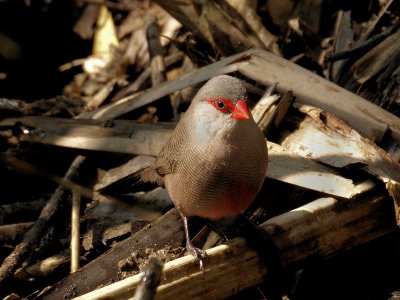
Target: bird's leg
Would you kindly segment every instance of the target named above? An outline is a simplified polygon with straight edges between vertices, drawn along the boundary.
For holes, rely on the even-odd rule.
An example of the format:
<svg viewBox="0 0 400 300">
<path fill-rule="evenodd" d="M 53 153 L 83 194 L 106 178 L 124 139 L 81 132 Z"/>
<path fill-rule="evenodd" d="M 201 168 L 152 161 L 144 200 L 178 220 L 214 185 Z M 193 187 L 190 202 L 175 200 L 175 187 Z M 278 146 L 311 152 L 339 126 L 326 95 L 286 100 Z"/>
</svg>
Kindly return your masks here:
<svg viewBox="0 0 400 300">
<path fill-rule="evenodd" d="M 199 265 L 201 270 L 204 271 L 204 260 L 203 260 L 206 256 L 206 252 L 196 247 L 192 244 L 189 232 L 188 218 L 182 215 L 183 222 L 184 224 L 184 228 L 186 240 L 186 245 L 187 251 L 199 261 Z"/>
</svg>

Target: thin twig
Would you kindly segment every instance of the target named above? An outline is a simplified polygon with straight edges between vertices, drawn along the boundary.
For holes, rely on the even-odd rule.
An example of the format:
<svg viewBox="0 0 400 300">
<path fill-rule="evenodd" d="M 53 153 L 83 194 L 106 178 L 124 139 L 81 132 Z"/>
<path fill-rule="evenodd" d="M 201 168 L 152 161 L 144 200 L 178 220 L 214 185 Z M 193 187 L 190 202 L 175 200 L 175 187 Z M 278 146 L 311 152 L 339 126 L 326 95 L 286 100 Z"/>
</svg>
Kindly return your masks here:
<svg viewBox="0 0 400 300">
<path fill-rule="evenodd" d="M 123 98 L 134 94 L 139 91 L 139 89 L 143 86 L 146 81 L 151 75 L 151 68 L 149 67 L 144 70 L 133 82 L 128 85 L 122 90 L 115 95 L 110 102 L 114 102 Z M 175 52 L 165 58 L 165 63 L 166 67 L 170 66 L 170 65 L 174 64 L 183 59 L 184 55 L 182 52 Z"/>
<path fill-rule="evenodd" d="M 153 300 L 156 295 L 156 290 L 160 283 L 163 264 L 155 257 L 150 257 L 142 278 L 141 282 L 136 290 L 135 295 L 133 299 L 136 300 Z"/>
<path fill-rule="evenodd" d="M 3 286 L 7 278 L 9 278 L 27 256 L 48 227 L 48 225 L 54 218 L 66 194 L 67 190 L 63 187 L 59 186 L 48 202 L 46 204 L 42 210 L 40 215 L 32 227 L 25 235 L 22 242 L 18 244 L 12 253 L 6 257 L 3 263 L 0 267 L 0 287 Z M 70 181 L 75 177 L 78 170 L 85 160 L 85 157 L 81 156 L 77 156 L 64 176 L 65 179 Z"/>
<path fill-rule="evenodd" d="M 72 203 L 71 218 L 71 269 L 71 273 L 75 272 L 79 269 L 80 265 L 80 213 L 81 197 L 81 193 L 79 188 L 74 188 L 73 191 Z"/>
<path fill-rule="evenodd" d="M 393 0 L 387 0 L 383 6 L 381 8 L 378 14 L 373 20 L 368 23 L 368 28 L 363 32 L 358 41 L 362 41 L 366 40 L 372 31 L 374 30 L 376 25 L 381 18 L 385 13 L 390 5 L 392 4 Z"/>
<path fill-rule="evenodd" d="M 149 54 L 150 57 L 151 75 L 152 86 L 156 86 L 167 80 L 166 79 L 166 70 L 163 53 L 163 49 L 160 42 L 160 28 L 155 18 L 147 27 L 146 32 Z"/>
<path fill-rule="evenodd" d="M 328 60 L 332 62 L 359 55 L 360 53 L 364 53 L 375 47 L 378 44 L 391 34 L 391 31 L 387 31 L 375 35 L 369 39 L 360 43 L 357 44 L 354 48 L 335 53 L 329 56 Z"/>
</svg>

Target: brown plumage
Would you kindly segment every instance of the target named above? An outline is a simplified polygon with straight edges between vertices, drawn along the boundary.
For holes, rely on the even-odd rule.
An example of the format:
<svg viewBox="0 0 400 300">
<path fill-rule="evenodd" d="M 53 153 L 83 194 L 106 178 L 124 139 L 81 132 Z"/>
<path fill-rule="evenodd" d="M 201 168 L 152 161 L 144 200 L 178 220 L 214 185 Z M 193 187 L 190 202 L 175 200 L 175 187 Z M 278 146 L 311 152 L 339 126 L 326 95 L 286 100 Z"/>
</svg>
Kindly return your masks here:
<svg viewBox="0 0 400 300">
<path fill-rule="evenodd" d="M 264 181 L 267 167 L 267 149 L 264 136 L 254 121 L 247 109 L 247 97 L 246 90 L 241 80 L 225 75 L 221 75 L 211 79 L 201 88 L 193 100 L 187 112 L 183 115 L 170 139 L 162 149 L 155 162 L 153 168 L 164 180 L 165 185 L 174 203 L 184 218 L 185 229 L 187 233 L 187 217 L 196 216 L 213 219 L 236 215 L 244 211 L 253 201 L 259 192 Z M 193 247 L 187 239 L 188 248 L 196 257 L 201 258 L 201 252 Z"/>
</svg>

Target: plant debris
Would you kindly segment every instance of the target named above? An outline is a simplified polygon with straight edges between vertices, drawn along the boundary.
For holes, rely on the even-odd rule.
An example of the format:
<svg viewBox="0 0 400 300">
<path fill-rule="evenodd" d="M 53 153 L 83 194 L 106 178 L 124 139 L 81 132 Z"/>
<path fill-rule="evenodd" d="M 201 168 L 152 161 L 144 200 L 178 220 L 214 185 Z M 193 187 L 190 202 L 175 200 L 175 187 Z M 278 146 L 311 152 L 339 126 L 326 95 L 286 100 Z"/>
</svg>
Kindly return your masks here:
<svg viewBox="0 0 400 300">
<path fill-rule="evenodd" d="M 246 297 L 268 299 L 395 299 L 400 290 L 396 273 L 399 268 L 400 92 L 400 2 L 391 0 L 352 2 L 317 0 L 278 0 L 257 1 L 219 0 L 115 1 L 78 0 L 34 2 L 0 1 L 0 176 L 2 188 L 0 192 L 0 297 L 7 299 L 132 299 L 136 290 L 147 299 L 234 299 Z M 199 271 L 196 261 L 183 249 L 183 224 L 161 182 L 157 184 L 139 180 L 142 171 L 152 163 L 199 88 L 207 79 L 220 74 L 230 74 L 243 80 L 248 91 L 253 115 L 266 137 L 269 151 L 269 167 L 261 193 L 245 214 L 278 253 L 256 249 L 234 229 L 221 229 L 218 223 L 193 217 L 193 242 L 208 253 L 204 271 Z"/>
</svg>

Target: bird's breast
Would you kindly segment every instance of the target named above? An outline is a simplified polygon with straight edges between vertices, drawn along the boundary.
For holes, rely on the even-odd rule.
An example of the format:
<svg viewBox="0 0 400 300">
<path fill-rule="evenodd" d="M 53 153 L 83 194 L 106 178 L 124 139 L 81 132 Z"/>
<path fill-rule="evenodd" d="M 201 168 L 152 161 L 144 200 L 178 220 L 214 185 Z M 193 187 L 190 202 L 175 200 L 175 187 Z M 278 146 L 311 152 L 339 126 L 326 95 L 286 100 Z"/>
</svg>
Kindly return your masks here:
<svg viewBox="0 0 400 300">
<path fill-rule="evenodd" d="M 251 203 L 258 193 L 265 178 L 267 159 L 266 143 L 262 134 L 257 127 L 250 126 L 250 128 L 243 127 L 228 133 L 223 130 L 214 130 L 199 121 L 195 127 L 190 147 L 184 152 L 174 172 L 165 176 L 165 184 L 175 205 L 180 209 L 181 213 L 187 216 L 195 215 L 212 219 L 216 219 L 227 216 L 235 215 L 245 210 Z"/>
</svg>

